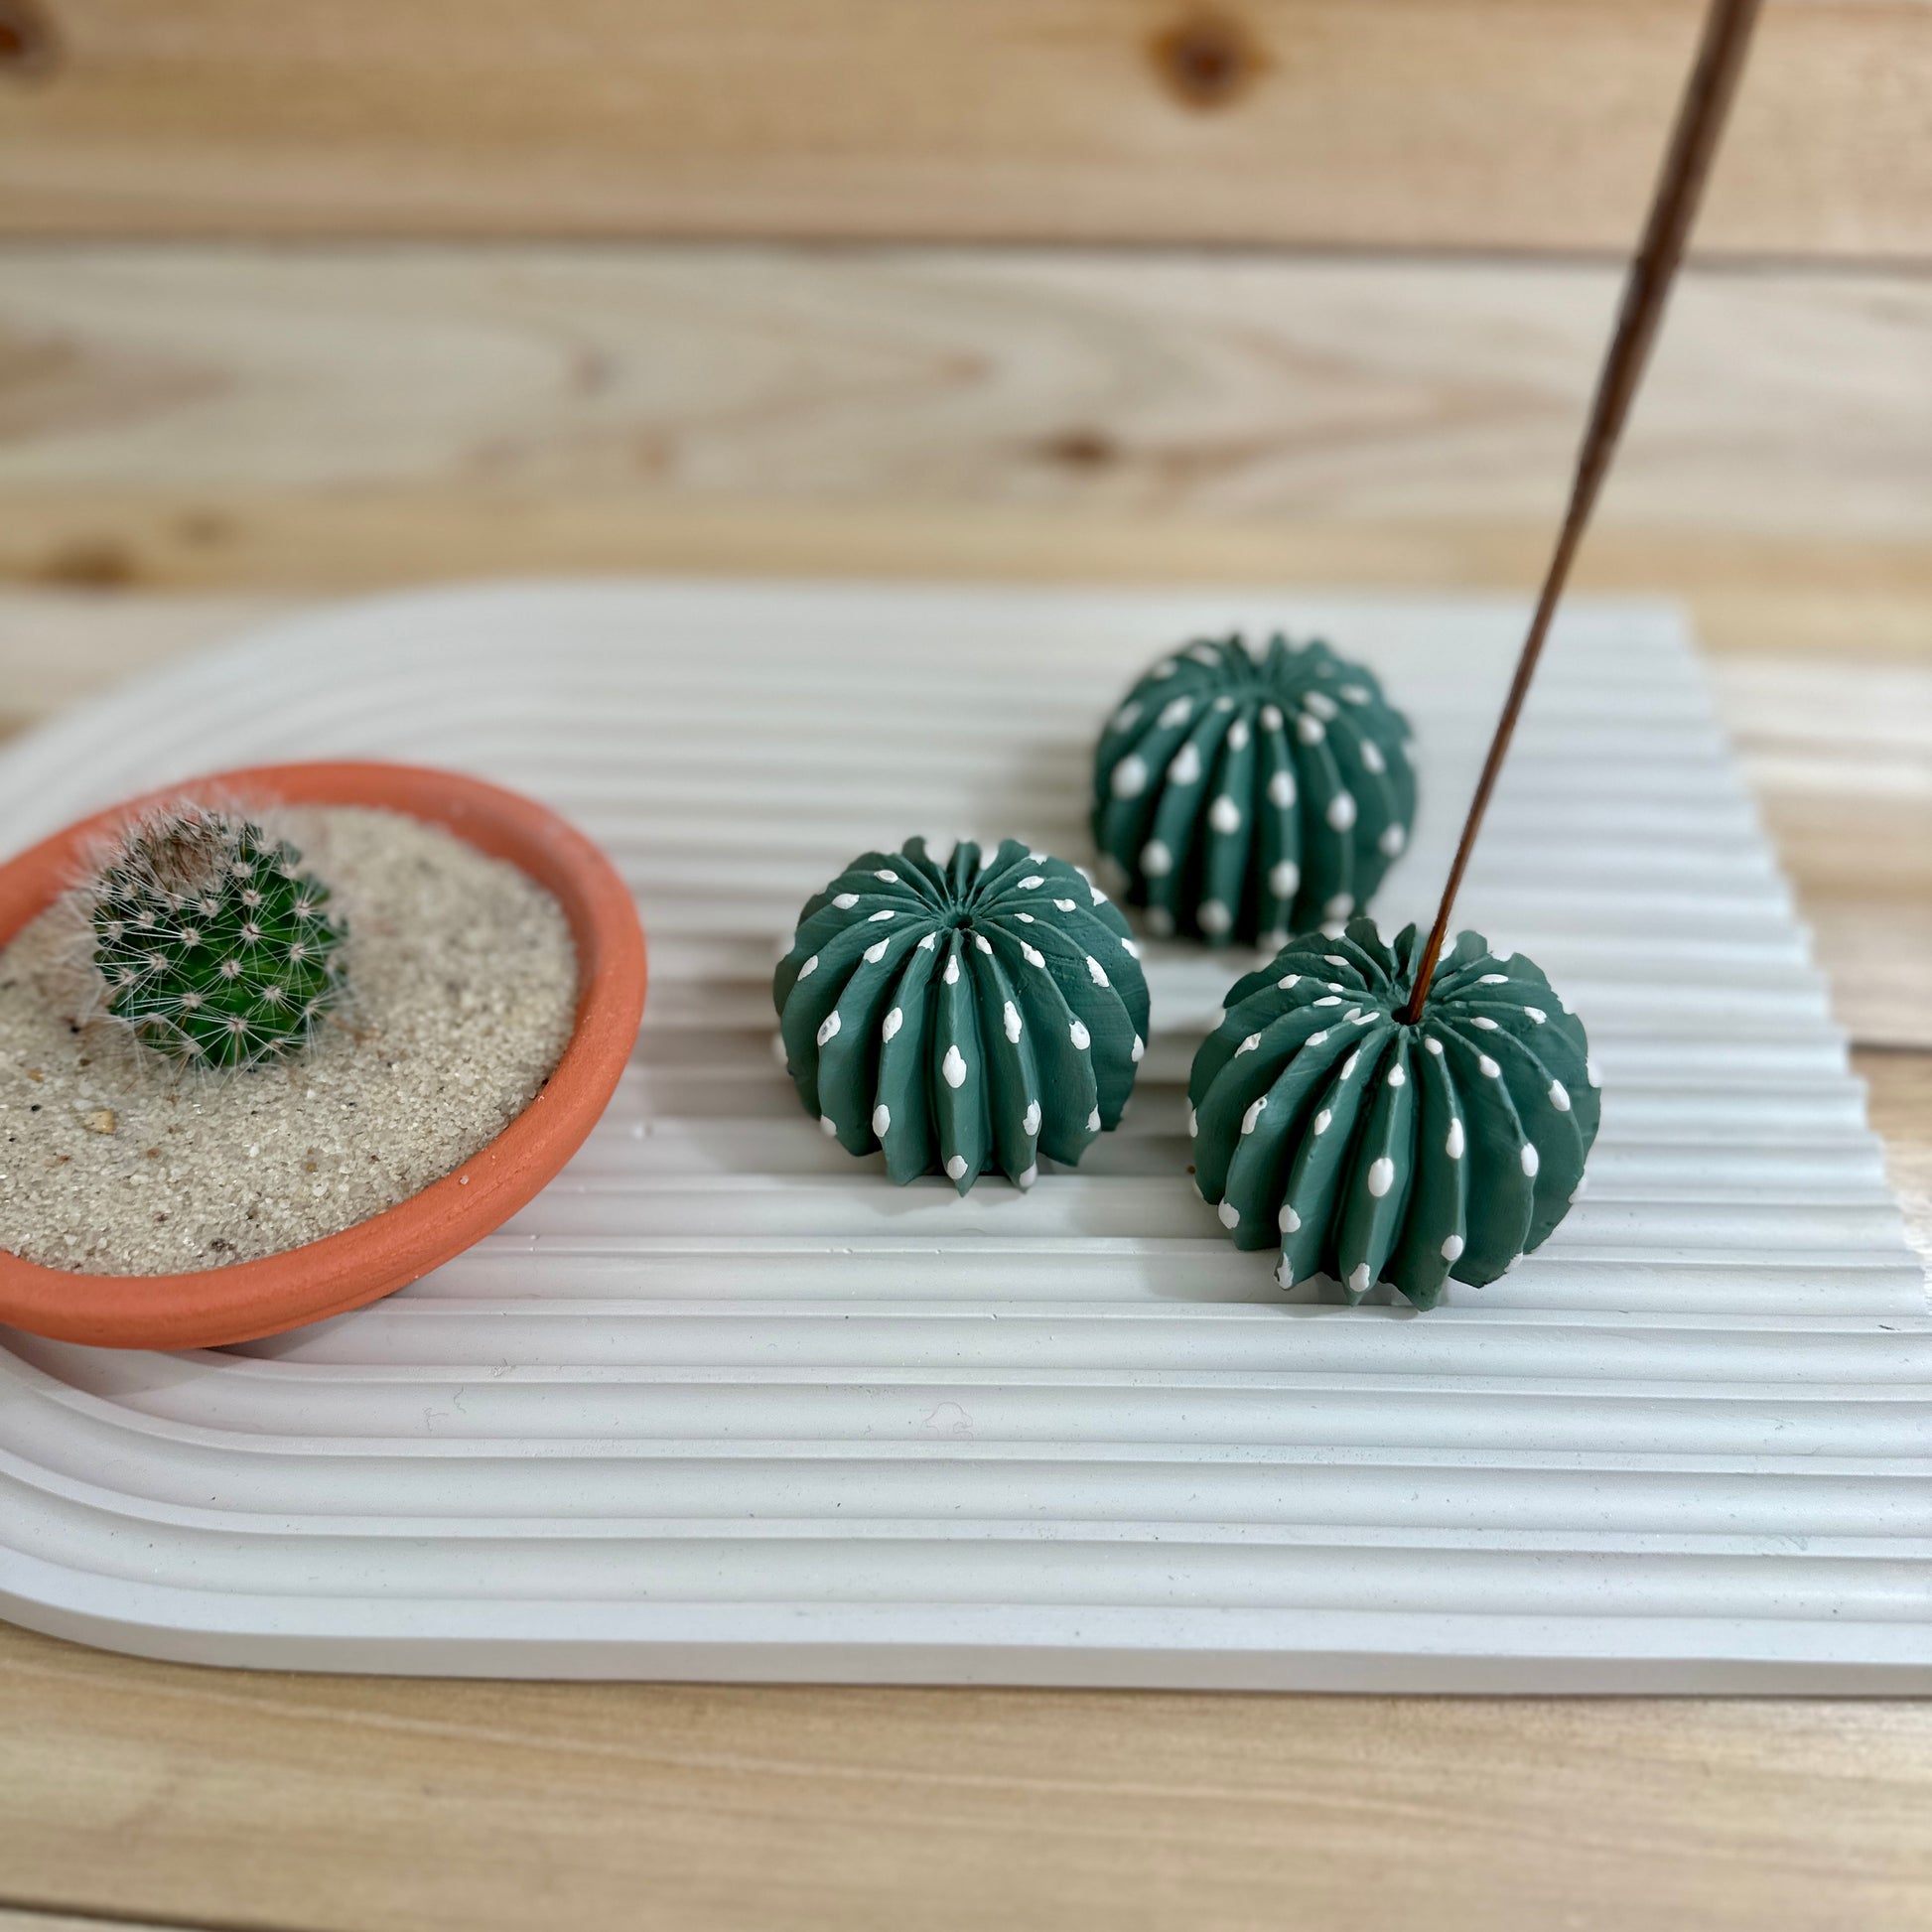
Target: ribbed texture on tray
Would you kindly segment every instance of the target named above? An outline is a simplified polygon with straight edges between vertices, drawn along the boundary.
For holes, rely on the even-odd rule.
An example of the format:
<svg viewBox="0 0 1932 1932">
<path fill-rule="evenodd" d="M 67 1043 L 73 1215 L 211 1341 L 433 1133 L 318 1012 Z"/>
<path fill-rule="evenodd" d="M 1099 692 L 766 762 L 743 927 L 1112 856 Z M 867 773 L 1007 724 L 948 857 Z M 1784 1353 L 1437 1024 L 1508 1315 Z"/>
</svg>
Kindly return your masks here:
<svg viewBox="0 0 1932 1932">
<path fill-rule="evenodd" d="M 1283 1303 L 1268 1253 L 1237 1252 L 1184 1176 L 1187 1060 L 1243 960 L 1148 947 L 1153 1022 L 1131 1116 L 1068 1175 L 1044 1168 L 1035 1191 L 890 1185 L 812 1129 L 770 1053 L 769 970 L 799 902 L 855 853 L 924 832 L 1014 833 L 1079 859 L 1093 729 L 1124 677 L 1167 637 L 1245 626 L 1318 629 L 1377 667 L 1415 720 L 1427 811 L 1376 908 L 1386 929 L 1428 910 L 1521 624 L 1514 610 L 1204 598 L 542 587 L 403 601 L 317 618 L 102 704 L 0 757 L 0 814 L 18 843 L 113 796 L 221 762 L 349 752 L 458 764 L 545 796 L 606 842 L 638 890 L 652 943 L 652 997 L 634 1066 L 573 1168 L 510 1226 L 399 1299 L 229 1356 L 117 1356 L 11 1336 L 0 1351 L 0 1604 L 27 1622 L 208 1660 L 437 1670 L 1511 1688 L 1909 1688 L 1932 1663 L 1932 1325 L 1822 989 L 1677 626 L 1655 612 L 1583 608 L 1560 630 L 1460 908 L 1462 921 L 1538 959 L 1586 1020 L 1605 1085 L 1588 1194 L 1521 1269 L 1427 1315 Z"/>
</svg>

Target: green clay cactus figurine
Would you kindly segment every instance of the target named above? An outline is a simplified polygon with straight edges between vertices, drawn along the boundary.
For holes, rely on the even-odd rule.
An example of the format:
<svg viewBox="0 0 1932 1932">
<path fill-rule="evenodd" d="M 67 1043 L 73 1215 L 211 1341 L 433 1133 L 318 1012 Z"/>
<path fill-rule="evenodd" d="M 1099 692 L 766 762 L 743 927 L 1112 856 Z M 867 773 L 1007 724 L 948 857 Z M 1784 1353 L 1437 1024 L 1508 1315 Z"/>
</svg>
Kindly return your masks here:
<svg viewBox="0 0 1932 1932">
<path fill-rule="evenodd" d="M 184 1068 L 230 1069 L 291 1055 L 307 1044 L 320 1018 L 344 997 L 345 981 L 337 955 L 345 932 L 328 914 L 329 889 L 301 867 L 300 851 L 238 816 L 186 803 L 135 824 L 101 867 L 89 891 L 95 964 L 105 984 L 105 1008 L 142 1045 Z"/>
<path fill-rule="evenodd" d="M 1357 1302 L 1377 1281 L 1391 1284 L 1419 1309 L 1436 1306 L 1448 1278 L 1478 1286 L 1494 1280 L 1551 1234 L 1581 1191 L 1601 1105 L 1584 1027 L 1536 966 L 1519 955 L 1491 953 L 1481 935 L 1465 931 L 1441 960 L 1415 1026 L 1399 1018 L 1414 985 L 1419 945 L 1414 925 L 1387 946 L 1368 918 L 1351 921 L 1340 939 L 1307 935 L 1231 988 L 1222 1022 L 1197 1050 L 1188 1087 L 1197 1186 L 1242 1248 L 1281 1245 L 1283 1286 L 1325 1274 Z"/>
<path fill-rule="evenodd" d="M 1148 1028 L 1149 998 L 1134 939 L 1121 912 L 1077 868 L 1008 839 L 987 859 L 976 844 L 961 843 L 941 862 L 915 837 L 897 855 L 863 854 L 804 906 L 792 945 L 772 982 L 784 1062 L 807 1111 L 854 1156 L 883 1149 L 889 1175 L 897 1183 L 941 1172 L 964 1195 L 982 1173 L 998 1170 L 1024 1188 L 1034 1183 L 1038 1156 L 1075 1164 L 1095 1137 L 1117 1125 L 1134 1083 Z"/>
<path fill-rule="evenodd" d="M 1129 904 L 1146 908 L 1149 929 L 1161 936 L 1178 933 L 1219 947 L 1236 941 L 1278 948 L 1294 932 L 1338 923 L 1365 906 L 1409 839 L 1417 793 L 1406 719 L 1386 701 L 1373 674 L 1317 641 L 1295 647 L 1278 634 L 1261 650 L 1238 638 L 1195 642 L 1156 664 L 1132 689 L 1101 736 L 1095 755 L 1092 833 Z"/>
</svg>

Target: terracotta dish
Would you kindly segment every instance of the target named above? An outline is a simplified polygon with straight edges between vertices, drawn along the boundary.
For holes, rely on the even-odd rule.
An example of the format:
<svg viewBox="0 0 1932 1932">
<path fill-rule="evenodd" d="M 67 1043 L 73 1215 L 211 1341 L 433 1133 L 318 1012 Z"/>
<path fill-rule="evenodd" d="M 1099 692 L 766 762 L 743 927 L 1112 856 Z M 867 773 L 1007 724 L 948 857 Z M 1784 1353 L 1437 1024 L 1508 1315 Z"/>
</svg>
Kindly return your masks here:
<svg viewBox="0 0 1932 1932">
<path fill-rule="evenodd" d="M 461 1168 L 396 1206 L 338 1233 L 274 1256 L 217 1269 L 160 1276 L 106 1276 L 49 1268 L 0 1250 L 0 1321 L 54 1338 L 112 1347 L 177 1349 L 214 1346 L 258 1338 L 362 1306 L 402 1288 L 477 1242 L 527 1203 L 568 1162 L 601 1116 L 627 1060 L 640 1019 L 646 986 L 645 946 L 631 897 L 603 852 L 549 809 L 525 797 L 456 773 L 388 762 L 298 762 L 232 770 L 175 784 L 78 822 L 0 867 L 0 946 L 8 943 L 70 885 L 89 850 L 142 806 L 207 790 L 254 804 L 360 806 L 390 810 L 442 827 L 480 851 L 515 865 L 556 897 L 570 924 L 580 967 L 575 1030 L 548 1084 L 518 1118 Z"/>
</svg>

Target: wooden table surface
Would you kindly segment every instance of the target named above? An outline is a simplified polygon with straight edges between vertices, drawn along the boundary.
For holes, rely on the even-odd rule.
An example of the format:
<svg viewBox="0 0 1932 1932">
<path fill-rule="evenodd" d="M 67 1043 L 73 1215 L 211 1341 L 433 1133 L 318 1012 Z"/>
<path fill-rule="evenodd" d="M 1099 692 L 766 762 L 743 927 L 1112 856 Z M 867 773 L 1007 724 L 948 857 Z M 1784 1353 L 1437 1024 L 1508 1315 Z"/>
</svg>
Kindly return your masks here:
<svg viewBox="0 0 1932 1932">
<path fill-rule="evenodd" d="M 0 710 L 20 728 L 152 663 L 323 595 L 473 573 L 598 569 L 1528 590 L 1539 562 L 1616 282 L 1589 262 L 657 246 L 154 246 L 126 240 L 0 246 Z M 250 1675 L 141 1663 L 0 1628 L 0 1932 L 120 1924 L 387 1932 L 387 1928 L 1899 1928 L 1932 1925 L 1932 1706 L 1908 1702 L 1533 1701 L 451 1683 Z M 1706 271 L 1684 288 L 1582 584 L 1682 597 L 1707 640 L 1721 699 L 1818 939 L 1921 1248 L 1932 1247 L 1932 286 L 1919 273 L 1807 261 Z"/>
</svg>

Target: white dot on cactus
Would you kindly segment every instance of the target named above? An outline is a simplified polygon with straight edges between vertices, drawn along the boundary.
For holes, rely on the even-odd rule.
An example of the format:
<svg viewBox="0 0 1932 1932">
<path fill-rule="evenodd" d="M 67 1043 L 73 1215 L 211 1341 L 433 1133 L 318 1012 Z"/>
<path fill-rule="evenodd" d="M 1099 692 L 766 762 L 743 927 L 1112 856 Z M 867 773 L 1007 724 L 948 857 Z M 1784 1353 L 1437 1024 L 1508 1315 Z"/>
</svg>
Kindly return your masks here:
<svg viewBox="0 0 1932 1932">
<path fill-rule="evenodd" d="M 826 1019 L 817 1031 L 816 1039 L 818 1045 L 823 1046 L 839 1034 L 841 1027 L 841 1021 L 838 1013 L 835 1009 Z"/>
<path fill-rule="evenodd" d="M 1031 863 L 1037 865 L 1047 863 L 1048 855 L 1042 852 L 1030 850 L 1027 855 Z"/>
<path fill-rule="evenodd" d="M 1586 1065 L 1587 1079 L 1588 1084 L 1592 1089 L 1599 1088 L 1601 1083 L 1596 1064 L 1592 1056 L 1587 1056 Z"/>
<path fill-rule="evenodd" d="M 1309 690 L 1302 695 L 1301 702 L 1307 711 L 1325 721 L 1331 721 L 1338 715 L 1338 707 L 1332 699 L 1319 690 Z"/>
<path fill-rule="evenodd" d="M 877 963 L 885 957 L 890 945 L 890 939 L 882 939 L 864 950 L 863 958 L 868 963 Z"/>
<path fill-rule="evenodd" d="M 1145 790 L 1148 779 L 1148 769 L 1144 760 L 1137 755 L 1130 754 L 1114 766 L 1110 779 L 1110 789 L 1115 797 L 1123 799 L 1135 797 Z"/>
<path fill-rule="evenodd" d="M 1298 1232 L 1302 1226 L 1302 1218 L 1292 1204 L 1284 1203 L 1278 1213 L 1278 1225 L 1282 1232 L 1289 1233 Z"/>
<path fill-rule="evenodd" d="M 1386 1084 L 1392 1088 L 1400 1088 L 1407 1084 L 1407 1072 L 1405 1067 L 1399 1063 L 1391 1067 L 1386 1077 Z"/>
<path fill-rule="evenodd" d="M 1043 969 L 1045 965 L 1043 954 L 1027 942 L 1023 941 L 1021 947 L 1023 958 L 1032 967 Z"/>
<path fill-rule="evenodd" d="M 1096 1107 L 1090 1113 L 1087 1123 L 1087 1132 L 1092 1133 L 1100 1133 L 1102 1125 L 1099 1111 Z"/>
<path fill-rule="evenodd" d="M 1201 774 L 1201 760 L 1197 747 L 1190 741 L 1183 745 L 1169 765 L 1167 775 L 1172 782 L 1186 785 L 1196 782 Z"/>
<path fill-rule="evenodd" d="M 1270 869 L 1268 876 L 1269 891 L 1278 898 L 1286 900 L 1292 898 L 1299 888 L 1301 875 L 1299 866 L 1295 862 L 1283 860 L 1277 863 Z"/>
<path fill-rule="evenodd" d="M 1348 1057 L 1342 1066 L 1338 1077 L 1342 1080 L 1347 1080 L 1355 1070 L 1360 1060 L 1360 1053 L 1358 1049 L 1350 1053 Z"/>
<path fill-rule="evenodd" d="M 1366 1178 L 1367 1190 L 1372 1197 L 1381 1198 L 1389 1192 L 1394 1180 L 1394 1164 L 1388 1157 L 1381 1157 L 1371 1163 Z"/>
<path fill-rule="evenodd" d="M 1435 1057 L 1443 1057 L 1445 1050 L 1441 1039 L 1433 1035 L 1425 1037 L 1424 1044 L 1427 1050 Z"/>
<path fill-rule="evenodd" d="M 799 970 L 797 977 L 801 981 L 815 972 L 819 964 L 819 956 L 815 954 L 805 960 Z"/>
<path fill-rule="evenodd" d="M 1399 823 L 1391 823 L 1381 834 L 1378 840 L 1379 850 L 1387 857 L 1392 859 L 1399 856 L 1403 850 L 1406 842 L 1406 836 L 1403 826 Z"/>
<path fill-rule="evenodd" d="M 948 1086 L 956 1090 L 962 1085 L 967 1075 L 967 1066 L 956 1043 L 949 1045 L 941 1063 L 941 1074 Z"/>
<path fill-rule="evenodd" d="M 1114 729 L 1121 731 L 1129 730 L 1141 718 L 1144 708 L 1139 702 L 1130 702 L 1123 705 L 1114 716 L 1113 723 Z"/>
<path fill-rule="evenodd" d="M 1299 984 L 1301 976 L 1295 973 L 1291 973 L 1278 980 L 1277 985 L 1280 990 L 1291 990 Z"/>
<path fill-rule="evenodd" d="M 943 982 L 949 986 L 957 984 L 960 977 L 960 962 L 957 953 L 949 953 L 943 973 Z"/>
<path fill-rule="evenodd" d="M 900 1030 L 903 1022 L 902 1009 L 896 1006 L 887 1013 L 882 1024 L 881 1032 L 883 1041 L 891 1041 Z"/>
<path fill-rule="evenodd" d="M 1213 701 L 1213 710 L 1218 713 L 1226 713 L 1234 710 L 1234 699 L 1229 696 L 1224 695 L 1216 697 Z"/>
<path fill-rule="evenodd" d="M 1187 1112 L 1187 1131 L 1190 1139 L 1198 1137 L 1198 1124 L 1197 1113 L 1194 1107 L 1190 1105 Z"/>
<path fill-rule="evenodd" d="M 1029 1136 L 1035 1136 L 1038 1132 L 1041 1120 L 1041 1111 L 1037 1100 L 1031 1100 L 1023 1117 L 1023 1131 Z"/>
<path fill-rule="evenodd" d="M 1446 1153 L 1450 1160 L 1460 1160 L 1465 1150 L 1465 1135 L 1462 1121 L 1458 1117 L 1450 1120 L 1446 1141 Z"/>
<path fill-rule="evenodd" d="M 892 907 L 870 913 L 868 922 L 881 922 L 890 921 L 897 915 Z"/>
<path fill-rule="evenodd" d="M 1364 739 L 1360 746 L 1360 758 L 1365 768 L 1372 773 L 1379 775 L 1386 771 L 1386 761 L 1379 748 L 1373 740 Z"/>
<path fill-rule="evenodd" d="M 1030 924 L 1036 923 L 1035 916 L 1030 913 L 1018 911 L 1011 915 L 1018 921 Z"/>
<path fill-rule="evenodd" d="M 883 869 L 875 871 L 875 877 L 884 883 L 893 884 L 899 883 L 899 875 L 891 870 Z"/>
<path fill-rule="evenodd" d="M 1070 1022 L 1068 1032 L 1070 1041 L 1075 1048 L 1084 1051 L 1089 1047 L 1091 1036 L 1085 1025 L 1076 1018 Z"/>
<path fill-rule="evenodd" d="M 1492 1078 L 1499 1077 L 1500 1071 L 1499 1064 L 1492 1058 L 1485 1054 L 1479 1054 L 1477 1063 L 1479 1072 L 1485 1077 Z"/>
<path fill-rule="evenodd" d="M 1474 1028 L 1484 1031 L 1498 1031 L 1498 1023 L 1493 1019 L 1482 1016 L 1472 1016 L 1470 1022 Z"/>
<path fill-rule="evenodd" d="M 1323 905 L 1323 918 L 1329 920 L 1337 920 L 1344 919 L 1354 910 L 1355 902 L 1352 896 L 1345 894 L 1339 894 L 1330 897 Z"/>
<path fill-rule="evenodd" d="M 1077 909 L 1075 901 L 1067 898 L 1055 898 L 1053 902 L 1057 910 L 1067 913 L 1072 912 Z"/>
<path fill-rule="evenodd" d="M 1170 700 L 1160 713 L 1157 722 L 1161 728 L 1172 729 L 1186 722 L 1192 715 L 1194 706 L 1192 699 L 1182 696 Z"/>
<path fill-rule="evenodd" d="M 1037 890 L 1045 884 L 1044 875 L 1035 874 L 1023 878 L 1017 883 L 1020 890 L 1031 891 Z"/>
<path fill-rule="evenodd" d="M 1442 1256 L 1447 1261 L 1452 1263 L 1460 1257 L 1464 1249 L 1464 1240 L 1460 1235 L 1450 1234 L 1445 1238 L 1441 1245 Z"/>
<path fill-rule="evenodd" d="M 991 955 L 993 949 L 990 942 L 984 935 L 975 933 L 974 942 L 977 949 L 984 954 Z"/>
<path fill-rule="evenodd" d="M 821 1115 L 819 1123 L 822 1132 L 829 1138 L 835 1138 L 838 1131 L 835 1121 L 828 1115 Z"/>
<path fill-rule="evenodd" d="M 963 1177 L 967 1170 L 967 1163 L 963 1156 L 955 1154 L 947 1159 L 945 1166 L 945 1173 L 948 1178 L 956 1182 Z"/>
<path fill-rule="evenodd" d="M 1153 906 L 1148 909 L 1146 916 L 1149 928 L 1157 936 L 1162 937 L 1171 936 L 1175 928 L 1172 912 L 1164 906 Z"/>
<path fill-rule="evenodd" d="M 1023 1190 L 1031 1189 L 1037 1180 L 1037 1165 L 1031 1164 L 1014 1177 L 1016 1185 Z"/>
<path fill-rule="evenodd" d="M 1326 820 L 1330 827 L 1338 831 L 1344 831 L 1352 827 L 1356 820 L 1357 810 L 1356 802 L 1352 794 L 1344 790 L 1336 793 L 1330 800 L 1326 810 Z"/>
<path fill-rule="evenodd" d="M 1141 1062 L 1145 1054 L 1145 1043 L 1141 1035 L 1136 1034 L 1133 1038 L 1130 1054 L 1131 1061 L 1137 1064 Z"/>
<path fill-rule="evenodd" d="M 1217 936 L 1228 931 L 1232 924 L 1232 915 L 1226 904 L 1217 899 L 1208 899 L 1201 902 L 1196 913 L 1197 921 L 1202 931 Z"/>
<path fill-rule="evenodd" d="M 1355 1295 L 1365 1294 L 1370 1285 L 1370 1273 L 1368 1263 L 1362 1262 L 1349 1274 L 1346 1285 L 1349 1292 Z"/>
<path fill-rule="evenodd" d="M 1215 798 L 1209 809 L 1208 818 L 1211 829 L 1222 834 L 1231 834 L 1239 829 L 1242 819 L 1240 807 L 1232 797 L 1224 793 Z"/>
<path fill-rule="evenodd" d="M 1507 983 L 1508 976 L 1500 973 L 1485 973 L 1479 977 L 1477 984 L 1487 986 L 1502 985 Z"/>
<path fill-rule="evenodd" d="M 1166 843 L 1160 840 L 1150 840 L 1143 849 L 1140 861 L 1143 872 L 1151 877 L 1166 877 L 1173 869 L 1173 855 Z"/>
<path fill-rule="evenodd" d="M 1340 1006 L 1342 1002 L 1340 996 L 1330 994 L 1317 999 L 1312 1004 L 1317 1008 L 1327 1008 Z"/>
<path fill-rule="evenodd" d="M 1239 1209 L 1232 1201 L 1222 1200 L 1217 1209 L 1217 1215 L 1223 1225 L 1231 1230 L 1238 1225 L 1240 1218 Z"/>
<path fill-rule="evenodd" d="M 192 990 L 182 995 L 180 1005 L 185 1012 L 193 1012 L 199 1009 L 203 1003 L 203 996 L 198 992 Z"/>
<path fill-rule="evenodd" d="M 247 1033 L 247 1022 L 244 1017 L 236 1015 L 228 1018 L 225 1024 L 229 1032 L 238 1036 Z"/>
<path fill-rule="evenodd" d="M 1086 955 L 1086 963 L 1090 977 L 1095 985 L 1103 988 L 1108 987 L 1110 983 L 1104 970 L 1098 961 L 1090 955 Z"/>
<path fill-rule="evenodd" d="M 1188 647 L 1187 654 L 1200 663 L 1211 668 L 1218 667 L 1221 658 L 1214 645 L 1206 642 L 1199 642 Z"/>
<path fill-rule="evenodd" d="M 849 892 L 836 895 L 832 902 L 837 909 L 850 909 L 858 904 L 858 895 Z"/>
<path fill-rule="evenodd" d="M 200 945 L 203 936 L 199 929 L 191 927 L 183 927 L 179 935 L 182 945 L 189 947 L 194 947 Z"/>
<path fill-rule="evenodd" d="M 1531 1019 L 1534 1024 L 1541 1025 L 1545 1024 L 1548 1016 L 1544 1010 L 1531 1006 L 1526 1005 L 1523 1010 L 1527 1017 Z"/>
<path fill-rule="evenodd" d="M 1256 1049 L 1260 1042 L 1260 1033 L 1250 1035 L 1243 1039 L 1235 1049 L 1236 1057 Z"/>
<path fill-rule="evenodd" d="M 1550 1103 L 1560 1112 L 1571 1112 L 1572 1104 L 1568 1090 L 1561 1081 L 1553 1079 L 1549 1090 Z"/>
<path fill-rule="evenodd" d="M 1325 1043 L 1328 1037 L 1328 1033 L 1325 1029 L 1311 1035 L 1305 1042 L 1307 1047 L 1315 1047 Z"/>
<path fill-rule="evenodd" d="M 221 961 L 218 969 L 222 976 L 229 979 L 237 978 L 242 970 L 239 960 L 232 958 Z M 158 957 L 150 960 L 150 964 L 157 965 L 162 963 Z M 298 957 L 293 948 L 291 948 L 291 957 Z"/>
<path fill-rule="evenodd" d="M 1090 884 L 1089 888 L 1091 903 L 1096 905 L 1106 903 L 1107 896 L 1098 886 Z"/>
<path fill-rule="evenodd" d="M 1325 1132 L 1332 1120 L 1332 1111 L 1327 1109 L 1322 1109 L 1315 1115 L 1313 1123 L 1313 1133 L 1318 1136 Z"/>
<path fill-rule="evenodd" d="M 918 942 L 917 950 L 932 950 L 935 945 L 937 935 L 929 930 Z"/>
<path fill-rule="evenodd" d="M 1296 736 L 1305 746 L 1312 746 L 1322 742 L 1325 736 L 1325 727 L 1319 719 L 1304 714 L 1296 719 Z"/>
<path fill-rule="evenodd" d="M 1521 1149 L 1521 1159 L 1522 1171 L 1526 1176 L 1534 1177 L 1538 1173 L 1540 1167 L 1540 1158 L 1534 1145 L 1526 1142 Z"/>
</svg>

